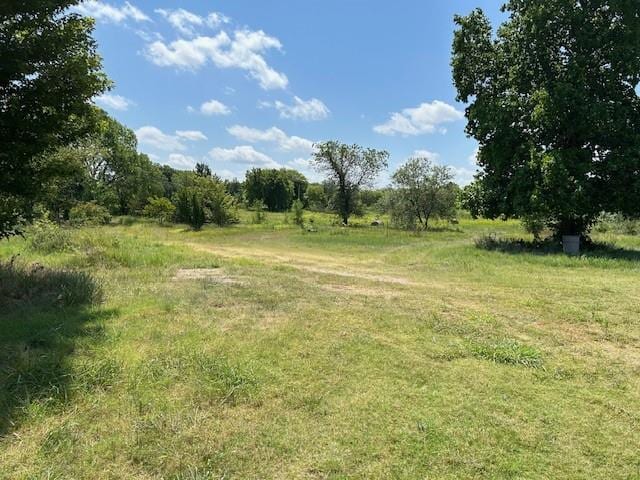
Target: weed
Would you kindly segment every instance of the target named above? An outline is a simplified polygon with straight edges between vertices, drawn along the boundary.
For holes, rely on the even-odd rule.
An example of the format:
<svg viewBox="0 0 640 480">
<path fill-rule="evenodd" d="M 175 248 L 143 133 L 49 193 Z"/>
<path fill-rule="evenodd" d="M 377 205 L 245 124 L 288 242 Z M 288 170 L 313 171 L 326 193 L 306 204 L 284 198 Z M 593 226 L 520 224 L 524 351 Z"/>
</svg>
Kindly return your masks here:
<svg viewBox="0 0 640 480">
<path fill-rule="evenodd" d="M 492 361 L 498 363 L 510 365 L 519 365 L 531 368 L 539 368 L 543 365 L 541 353 L 536 349 L 532 347 L 524 345 L 512 340 L 504 340 L 493 343 L 483 343 L 475 342 L 470 345 L 471 354 L 478 358 Z"/>
</svg>

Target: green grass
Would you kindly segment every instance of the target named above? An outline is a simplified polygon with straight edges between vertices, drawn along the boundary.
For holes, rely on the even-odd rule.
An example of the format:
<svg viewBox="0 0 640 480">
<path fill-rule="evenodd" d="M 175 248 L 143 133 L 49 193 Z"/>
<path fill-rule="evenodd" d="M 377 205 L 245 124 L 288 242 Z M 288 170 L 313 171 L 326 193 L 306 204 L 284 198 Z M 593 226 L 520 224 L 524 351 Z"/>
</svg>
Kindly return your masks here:
<svg viewBox="0 0 640 480">
<path fill-rule="evenodd" d="M 519 223 L 462 219 L 459 226 L 419 234 L 369 227 L 372 218 L 356 219 L 353 228 L 339 228 L 331 215 L 306 213 L 317 232 L 299 228 L 282 214 L 268 214 L 264 224 L 247 224 L 252 215 L 243 211 L 241 225 L 195 231 L 131 219 L 108 226 L 69 230 L 70 244 L 60 251 L 43 254 L 22 238 L 0 243 L 0 388 L 0 479 L 50 479 L 409 478 L 640 478 L 640 237 L 605 233 L 595 238 L 611 245 L 574 258 L 553 251 L 539 252 L 506 241 L 489 249 L 476 248 L 476 240 L 492 233 L 503 240 L 523 237 Z"/>
</svg>

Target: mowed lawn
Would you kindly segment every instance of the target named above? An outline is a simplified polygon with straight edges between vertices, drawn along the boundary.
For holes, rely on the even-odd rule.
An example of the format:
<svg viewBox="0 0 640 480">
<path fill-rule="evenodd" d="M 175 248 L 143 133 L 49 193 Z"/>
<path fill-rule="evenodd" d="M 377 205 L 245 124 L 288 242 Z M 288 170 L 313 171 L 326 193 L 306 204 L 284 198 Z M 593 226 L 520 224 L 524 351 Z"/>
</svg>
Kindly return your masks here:
<svg viewBox="0 0 640 480">
<path fill-rule="evenodd" d="M 502 236 L 524 236 L 517 222 L 462 221 L 456 228 L 414 235 L 381 228 L 338 228 L 316 214 L 317 233 L 285 224 L 281 216 L 271 215 L 266 224 L 191 232 L 180 226 L 160 226 L 147 222 L 74 230 L 71 249 L 47 255 L 31 252 L 23 239 L 0 242 L 1 260 L 20 254 L 13 264 L 46 285 L 1 300 L 0 319 L 0 479 L 186 479 L 495 478 L 640 478 L 640 237 L 602 237 L 627 251 L 608 250 L 573 259 L 560 254 L 509 253 L 475 248 L 474 238 L 493 231 Z M 87 278 L 48 281 L 49 266 L 91 274 L 103 293 L 103 301 L 90 303 L 87 295 L 65 303 L 67 282 L 87 282 Z M 26 268 L 35 261 L 47 268 Z M 58 296 L 45 293 L 60 287 Z"/>
</svg>

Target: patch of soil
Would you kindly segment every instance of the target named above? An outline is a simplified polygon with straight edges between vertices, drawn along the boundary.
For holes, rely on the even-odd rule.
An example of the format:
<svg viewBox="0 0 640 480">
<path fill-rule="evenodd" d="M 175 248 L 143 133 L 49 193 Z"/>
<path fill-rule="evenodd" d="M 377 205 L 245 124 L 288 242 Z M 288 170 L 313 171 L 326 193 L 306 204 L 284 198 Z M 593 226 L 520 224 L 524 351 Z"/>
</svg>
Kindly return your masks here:
<svg viewBox="0 0 640 480">
<path fill-rule="evenodd" d="M 176 281 L 185 280 L 207 280 L 216 283 L 233 285 L 234 284 L 240 284 L 241 282 L 225 274 L 224 270 L 217 268 L 197 268 L 195 269 L 179 269 L 174 276 L 172 280 Z"/>
</svg>

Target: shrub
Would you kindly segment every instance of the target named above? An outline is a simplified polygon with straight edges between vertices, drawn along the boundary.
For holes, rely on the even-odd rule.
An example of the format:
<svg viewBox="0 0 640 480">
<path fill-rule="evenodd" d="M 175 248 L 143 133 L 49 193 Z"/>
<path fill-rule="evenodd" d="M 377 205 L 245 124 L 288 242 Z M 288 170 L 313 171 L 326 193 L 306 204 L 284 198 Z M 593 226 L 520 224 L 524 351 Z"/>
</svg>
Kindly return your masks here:
<svg viewBox="0 0 640 480">
<path fill-rule="evenodd" d="M 70 223 L 75 226 L 92 225 L 104 225 L 109 224 L 111 220 L 111 216 L 106 208 L 93 202 L 87 202 L 85 203 L 80 203 L 70 209 L 69 218 Z"/>
<path fill-rule="evenodd" d="M 250 208 L 253 213 L 252 218 L 252 223 L 256 224 L 260 224 L 264 222 L 266 218 L 266 215 L 264 211 L 266 207 L 261 200 L 257 200 L 252 203 Z"/>
<path fill-rule="evenodd" d="M 538 216 L 534 215 L 529 215 L 521 218 L 521 222 L 526 232 L 532 234 L 534 238 L 534 240 L 539 241 L 541 240 L 541 236 L 546 227 L 546 223 L 544 219 Z"/>
<path fill-rule="evenodd" d="M 594 228 L 597 232 L 602 233 L 610 232 L 629 235 L 637 235 L 640 231 L 640 220 L 626 217 L 619 214 L 612 214 L 604 213 L 600 215 Z"/>
<path fill-rule="evenodd" d="M 292 205 L 292 210 L 294 217 L 294 224 L 301 226 L 304 224 L 304 212 L 303 208 L 304 208 L 303 202 L 299 200 L 295 200 Z"/>
<path fill-rule="evenodd" d="M 27 229 L 26 236 L 28 248 L 37 252 L 46 254 L 68 250 L 71 246 L 71 237 L 69 232 L 58 225 L 51 221 L 46 216 L 38 220 Z"/>
<path fill-rule="evenodd" d="M 226 191 L 223 183 L 214 178 L 199 177 L 194 175 L 186 178 L 185 183 L 177 192 L 174 197 L 174 203 L 176 207 L 176 217 L 179 222 L 186 223 L 197 229 L 208 222 L 221 226 L 229 225 L 238 222 L 235 200 Z"/>
<path fill-rule="evenodd" d="M 148 199 L 148 203 L 143 210 L 145 216 L 156 219 L 161 225 L 172 220 L 176 211 L 176 207 L 169 199 L 162 197 L 152 197 Z"/>
</svg>

